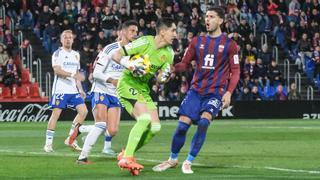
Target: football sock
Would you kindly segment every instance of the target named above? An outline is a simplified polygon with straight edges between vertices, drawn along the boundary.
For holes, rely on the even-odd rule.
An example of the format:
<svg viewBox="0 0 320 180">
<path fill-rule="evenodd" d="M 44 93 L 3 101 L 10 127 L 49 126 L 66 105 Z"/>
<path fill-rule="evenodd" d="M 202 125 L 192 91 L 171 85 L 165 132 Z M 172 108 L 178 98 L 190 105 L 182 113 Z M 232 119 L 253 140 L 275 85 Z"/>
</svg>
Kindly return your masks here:
<svg viewBox="0 0 320 180">
<path fill-rule="evenodd" d="M 140 141 L 143 134 L 147 129 L 151 121 L 151 116 L 148 114 L 143 114 L 138 117 L 137 116 L 137 121 L 133 128 L 131 129 L 128 140 L 127 145 L 125 151 L 124 157 L 133 157 L 135 151 Z"/>
<path fill-rule="evenodd" d="M 181 121 L 178 121 L 178 125 L 175 132 L 173 136 L 171 147 L 171 150 L 170 159 L 175 160 L 178 158 L 178 154 L 183 146 L 185 142 L 186 138 L 186 134 L 190 126 L 190 125 L 185 123 Z"/>
<path fill-rule="evenodd" d="M 79 131 L 82 133 L 89 133 L 91 130 L 92 129 L 94 128 L 94 125 L 83 125 L 79 127 Z"/>
<path fill-rule="evenodd" d="M 159 123 L 151 123 L 151 127 L 150 127 L 144 132 L 138 145 L 135 151 L 139 150 L 140 148 L 146 144 L 159 132 L 161 128 L 161 124 Z"/>
<path fill-rule="evenodd" d="M 108 129 L 105 134 L 104 149 L 110 149 L 111 147 L 112 136 L 109 134 Z"/>
<path fill-rule="evenodd" d="M 201 118 L 198 124 L 197 130 L 193 137 L 189 153 L 188 158 L 187 160 L 191 162 L 192 162 L 195 157 L 196 157 L 200 150 L 202 146 L 203 145 L 206 138 L 207 130 L 210 124 L 210 122 L 209 120 L 205 118 Z"/>
<path fill-rule="evenodd" d="M 46 130 L 46 140 L 45 144 L 48 145 L 53 143 L 53 140 L 55 132 L 54 130 Z"/>
<path fill-rule="evenodd" d="M 78 159 L 83 159 L 87 157 L 91 150 L 93 146 L 96 142 L 101 133 L 103 133 L 105 131 L 106 127 L 106 123 L 104 122 L 97 122 L 93 128 L 89 133 L 86 138 L 84 143 L 83 148 L 80 155 Z"/>
</svg>

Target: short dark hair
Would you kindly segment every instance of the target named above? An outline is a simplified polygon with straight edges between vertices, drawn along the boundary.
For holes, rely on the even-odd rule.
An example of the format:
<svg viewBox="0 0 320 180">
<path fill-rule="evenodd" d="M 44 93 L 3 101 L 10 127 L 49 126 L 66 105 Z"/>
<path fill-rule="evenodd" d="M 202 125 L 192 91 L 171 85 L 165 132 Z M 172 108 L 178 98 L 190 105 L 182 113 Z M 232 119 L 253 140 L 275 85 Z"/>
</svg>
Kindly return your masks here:
<svg viewBox="0 0 320 180">
<path fill-rule="evenodd" d="M 169 28 L 173 26 L 174 22 L 174 20 L 170 18 L 161 18 L 163 19 L 159 19 L 156 24 L 156 33 L 158 34 L 162 28 Z"/>
<path fill-rule="evenodd" d="M 208 8 L 207 11 L 215 11 L 220 18 L 223 19 L 225 18 L 225 11 L 223 7 L 217 6 L 213 6 L 215 7 Z"/>
<path fill-rule="evenodd" d="M 123 22 L 120 27 L 119 30 L 128 28 L 130 26 L 138 26 L 138 25 L 137 21 L 133 20 L 128 20 L 124 22 Z"/>
</svg>

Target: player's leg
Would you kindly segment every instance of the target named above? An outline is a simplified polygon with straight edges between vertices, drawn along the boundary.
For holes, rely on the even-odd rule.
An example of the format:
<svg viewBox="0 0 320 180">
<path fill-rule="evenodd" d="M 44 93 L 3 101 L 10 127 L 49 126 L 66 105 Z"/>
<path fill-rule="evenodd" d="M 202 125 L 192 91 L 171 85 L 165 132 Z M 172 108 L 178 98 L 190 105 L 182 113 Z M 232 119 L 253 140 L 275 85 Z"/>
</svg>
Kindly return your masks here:
<svg viewBox="0 0 320 180">
<path fill-rule="evenodd" d="M 108 109 L 107 127 L 107 129 L 105 133 L 105 138 L 104 147 L 102 151 L 104 153 L 113 156 L 117 154 L 112 150 L 111 145 L 111 143 L 112 137 L 116 135 L 117 134 L 120 120 L 121 107 L 113 107 Z"/>
<path fill-rule="evenodd" d="M 164 171 L 170 168 L 176 167 L 178 163 L 178 155 L 181 149 L 184 145 L 185 144 L 186 136 L 188 130 L 192 122 L 190 118 L 186 116 L 180 116 L 179 118 L 178 125 L 174 133 L 171 144 L 171 151 L 170 156 L 168 160 L 161 163 L 153 167 L 153 171 L 160 172 Z"/>
<path fill-rule="evenodd" d="M 211 122 L 213 117 L 217 116 L 218 113 L 220 109 L 221 104 L 221 98 L 212 97 L 210 98 L 204 98 L 202 99 L 201 108 L 201 116 L 199 121 L 197 121 L 197 130 L 194 135 L 192 141 L 189 153 L 186 159 L 183 163 L 182 168 L 182 172 L 186 174 L 192 174 L 193 172 L 191 168 L 191 165 L 193 161 L 198 154 L 205 141 L 208 128 Z"/>
<path fill-rule="evenodd" d="M 59 118 L 62 111 L 62 109 L 58 108 L 54 108 L 52 111 L 52 113 L 48 122 L 46 133 L 46 139 L 44 148 L 43 148 L 45 152 L 53 152 L 53 146 L 52 148 L 54 135 L 55 133 L 55 129 L 57 121 Z"/>
<path fill-rule="evenodd" d="M 179 114 L 180 114 L 179 118 L 178 125 L 173 135 L 172 141 L 171 144 L 171 151 L 170 155 L 169 160 L 157 165 L 157 166 L 153 167 L 153 170 L 159 172 L 164 171 L 168 169 L 176 166 L 178 162 L 178 155 L 182 147 L 184 146 L 186 138 L 186 135 L 189 128 L 192 123 L 192 119 L 196 120 L 200 118 L 197 116 L 200 112 L 200 98 L 194 91 L 190 90 L 189 90 L 179 109 L 178 115 Z"/>
<path fill-rule="evenodd" d="M 70 99 L 70 100 L 68 103 L 75 106 L 77 111 L 77 114 L 74 120 L 73 121 L 69 134 L 68 141 L 69 139 L 68 144 L 71 145 L 72 145 L 80 133 L 79 129 L 86 117 L 88 112 L 87 108 L 81 96 L 78 95 L 80 94 L 74 94 Z"/>
<path fill-rule="evenodd" d="M 83 148 L 78 158 L 77 163 L 82 164 L 86 164 L 90 163 L 88 160 L 89 153 L 96 142 L 99 136 L 106 130 L 107 110 L 108 110 L 106 105 L 104 104 L 96 104 L 94 107 L 93 111 L 93 115 L 95 120 L 95 125 L 89 133 L 86 138 L 84 143 Z"/>
</svg>

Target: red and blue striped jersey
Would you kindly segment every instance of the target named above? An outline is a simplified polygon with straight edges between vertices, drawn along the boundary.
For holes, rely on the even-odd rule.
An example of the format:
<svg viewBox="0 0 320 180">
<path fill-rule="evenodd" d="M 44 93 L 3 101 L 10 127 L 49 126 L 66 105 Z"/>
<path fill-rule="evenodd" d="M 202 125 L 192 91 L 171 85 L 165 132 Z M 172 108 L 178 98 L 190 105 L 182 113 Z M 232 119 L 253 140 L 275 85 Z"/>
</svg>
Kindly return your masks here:
<svg viewBox="0 0 320 180">
<path fill-rule="evenodd" d="M 232 39 L 228 38 L 226 34 L 222 34 L 217 37 L 210 37 L 209 35 L 203 36 L 198 36 L 193 38 L 189 45 L 181 62 L 175 65 L 176 71 L 184 71 L 191 62 L 191 61 L 195 60 L 197 66 L 195 70 L 191 84 L 191 88 L 196 91 L 201 95 L 214 94 L 218 94 L 222 95 L 228 90 L 231 94 L 236 86 L 240 77 L 240 69 L 238 51 L 237 45 Z"/>
</svg>

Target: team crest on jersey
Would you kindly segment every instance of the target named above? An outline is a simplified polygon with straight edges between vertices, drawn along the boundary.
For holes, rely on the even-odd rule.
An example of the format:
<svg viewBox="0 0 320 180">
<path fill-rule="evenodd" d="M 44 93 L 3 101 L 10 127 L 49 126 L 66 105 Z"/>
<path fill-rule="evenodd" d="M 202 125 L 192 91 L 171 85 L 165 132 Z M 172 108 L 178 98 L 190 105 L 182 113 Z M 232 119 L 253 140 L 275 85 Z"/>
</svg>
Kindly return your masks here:
<svg viewBox="0 0 320 180">
<path fill-rule="evenodd" d="M 162 62 L 166 60 L 166 56 L 164 55 L 163 54 L 160 58 L 160 62 L 161 60 Z"/>
<path fill-rule="evenodd" d="M 58 106 L 60 103 L 60 101 L 58 100 L 56 100 L 55 104 Z"/>
<path fill-rule="evenodd" d="M 100 95 L 100 101 L 103 101 L 104 100 L 104 96 L 102 95 Z"/>
<path fill-rule="evenodd" d="M 218 53 L 219 51 L 220 53 L 223 52 L 224 48 L 224 45 L 219 45 L 218 49 Z"/>
</svg>

